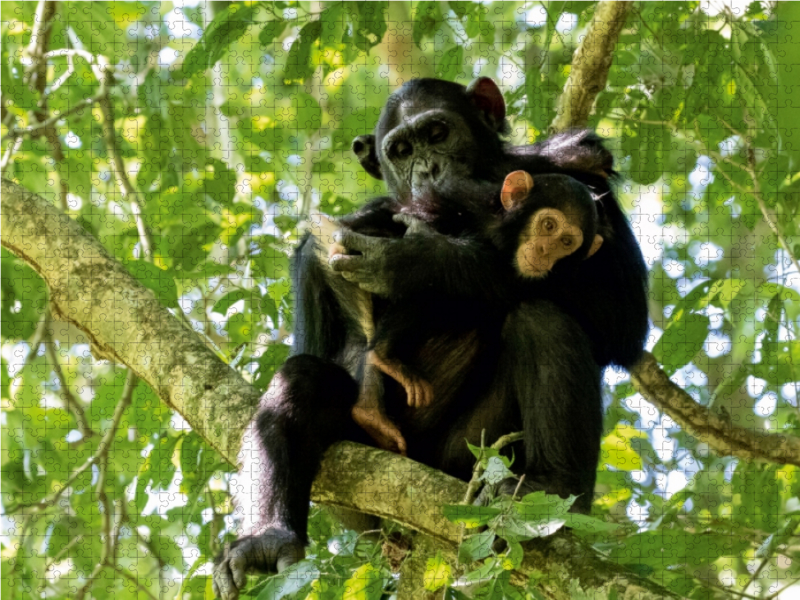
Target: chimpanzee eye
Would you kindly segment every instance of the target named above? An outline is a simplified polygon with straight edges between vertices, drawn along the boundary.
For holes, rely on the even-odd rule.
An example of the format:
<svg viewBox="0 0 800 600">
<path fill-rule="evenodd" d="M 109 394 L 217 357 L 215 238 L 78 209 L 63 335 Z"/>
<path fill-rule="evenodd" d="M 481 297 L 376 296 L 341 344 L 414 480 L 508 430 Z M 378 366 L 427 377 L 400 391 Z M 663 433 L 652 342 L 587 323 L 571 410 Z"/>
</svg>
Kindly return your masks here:
<svg viewBox="0 0 800 600">
<path fill-rule="evenodd" d="M 550 218 L 548 218 L 543 221 L 543 227 L 546 232 L 551 232 L 555 230 L 556 226 L 556 224 L 554 220 Z"/>
<path fill-rule="evenodd" d="M 441 123 L 437 123 L 432 126 L 429 138 L 429 144 L 436 144 L 444 142 L 448 138 L 449 134 L 449 130 L 447 126 Z"/>
<path fill-rule="evenodd" d="M 565 237 L 563 238 L 562 239 L 562 243 L 564 247 L 568 248 L 572 246 L 573 242 L 572 238 L 570 237 Z"/>
<path fill-rule="evenodd" d="M 413 148 L 411 144 L 405 141 L 401 140 L 393 144 L 390 150 L 390 153 L 397 157 L 406 158 L 410 156 L 413 152 Z"/>
</svg>

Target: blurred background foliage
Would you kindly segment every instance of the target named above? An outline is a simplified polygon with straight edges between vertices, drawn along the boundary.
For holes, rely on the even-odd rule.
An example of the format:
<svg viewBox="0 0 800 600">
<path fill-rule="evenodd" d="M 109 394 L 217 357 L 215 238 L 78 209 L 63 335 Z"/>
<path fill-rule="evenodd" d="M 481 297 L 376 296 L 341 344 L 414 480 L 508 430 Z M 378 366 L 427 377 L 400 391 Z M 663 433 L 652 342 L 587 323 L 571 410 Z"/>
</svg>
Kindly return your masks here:
<svg viewBox="0 0 800 600">
<path fill-rule="evenodd" d="M 372 129 L 387 97 L 401 82 L 430 75 L 466 83 L 477 75 L 495 77 L 504 92 L 516 145 L 545 137 L 575 51 L 595 10 L 594 2 L 60 2 L 48 21 L 46 49 L 31 42 L 39 2 L 2 2 L 2 174 L 45 196 L 79 222 L 217 352 L 263 390 L 288 353 L 293 323 L 287 260 L 298 238 L 298 216 L 313 210 L 345 215 L 383 188 L 361 171 L 350 151 L 351 139 Z M 743 426 L 798 436 L 800 257 L 800 106 L 795 86 L 800 66 L 800 3 L 636 2 L 617 46 L 606 89 L 601 92 L 589 125 L 609 140 L 624 178 L 619 193 L 651 267 L 651 348 L 668 373 L 698 401 Z M 49 320 L 46 288 L 34 271 L 2 250 L 2 598 L 211 598 L 209 561 L 234 534 L 228 466 L 142 382 L 133 389 L 125 367 L 92 358 L 87 341 L 76 329 Z M 701 438 L 690 436 L 635 393 L 625 372 L 609 371 L 603 460 L 599 467 L 594 515 L 622 526 L 612 533 L 584 534 L 612 558 L 690 598 L 800 598 L 800 475 L 795 467 L 757 464 L 713 455 Z M 326 512 L 314 509 L 308 562 L 293 580 L 262 580 L 250 595 L 265 598 L 378 598 L 390 596 L 397 582 L 380 544 L 342 529 Z M 434 557 L 429 562 L 433 590 L 462 573 Z M 491 597 L 535 597 L 536 592 L 504 590 Z M 113 161 L 123 164 L 129 188 L 114 175 Z M 102 64 L 111 64 L 114 78 L 103 78 Z"/>
</svg>

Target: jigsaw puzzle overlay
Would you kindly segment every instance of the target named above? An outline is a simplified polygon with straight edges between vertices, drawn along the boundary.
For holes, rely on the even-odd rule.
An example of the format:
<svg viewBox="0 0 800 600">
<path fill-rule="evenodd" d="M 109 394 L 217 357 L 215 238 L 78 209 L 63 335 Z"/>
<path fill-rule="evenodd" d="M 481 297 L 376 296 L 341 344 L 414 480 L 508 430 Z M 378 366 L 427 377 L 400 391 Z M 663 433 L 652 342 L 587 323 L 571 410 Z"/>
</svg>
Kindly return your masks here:
<svg viewBox="0 0 800 600">
<path fill-rule="evenodd" d="M 0 4 L 2 224 L 0 386 L 2 400 L 1 597 L 11 599 L 244 598 L 281 599 L 749 598 L 783 600 L 800 597 L 800 146 L 799 140 L 800 3 L 730 2 L 57 2 L 36 0 Z"/>
</svg>

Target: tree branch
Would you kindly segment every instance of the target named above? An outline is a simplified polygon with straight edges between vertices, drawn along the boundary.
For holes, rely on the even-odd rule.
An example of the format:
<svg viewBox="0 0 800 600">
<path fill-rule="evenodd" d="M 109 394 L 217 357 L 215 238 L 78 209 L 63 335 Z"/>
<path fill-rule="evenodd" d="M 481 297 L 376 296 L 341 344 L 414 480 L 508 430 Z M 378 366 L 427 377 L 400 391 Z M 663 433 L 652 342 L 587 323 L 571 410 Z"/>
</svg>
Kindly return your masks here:
<svg viewBox="0 0 800 600">
<path fill-rule="evenodd" d="M 625 1 L 600 1 L 596 6 L 593 18 L 582 42 L 574 55 L 569 76 L 557 106 L 557 115 L 550 126 L 550 133 L 555 133 L 576 127 L 585 127 L 597 96 L 606 86 L 608 73 L 613 60 L 615 47 L 633 3 Z"/>
<path fill-rule="evenodd" d="M 44 199 L 7 180 L 2 181 L 2 245 L 24 260 L 41 275 L 48 285 L 53 318 L 71 322 L 86 334 L 96 355 L 125 364 L 150 385 L 163 401 L 184 416 L 194 429 L 232 463 L 239 447 L 241 434 L 257 403 L 259 394 L 235 371 L 225 364 L 195 335 L 169 313 L 152 292 L 141 285 L 90 235 L 75 222 Z"/>
<path fill-rule="evenodd" d="M 634 385 L 644 398 L 675 420 L 681 427 L 699 437 L 720 456 L 734 456 L 741 459 L 767 461 L 779 464 L 791 464 L 800 466 L 800 439 L 794 436 L 768 432 L 755 428 L 747 428 L 735 425 L 728 419 L 700 405 L 685 391 L 673 382 L 659 366 L 652 354 L 647 353 L 631 373 Z"/>
</svg>

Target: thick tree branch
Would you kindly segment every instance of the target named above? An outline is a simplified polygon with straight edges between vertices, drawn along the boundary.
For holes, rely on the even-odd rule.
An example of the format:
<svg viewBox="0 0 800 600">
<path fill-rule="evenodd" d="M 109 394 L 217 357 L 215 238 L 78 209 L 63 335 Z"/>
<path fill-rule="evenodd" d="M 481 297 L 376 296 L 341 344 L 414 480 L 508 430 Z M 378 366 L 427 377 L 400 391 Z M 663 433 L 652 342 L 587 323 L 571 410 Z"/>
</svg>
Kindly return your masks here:
<svg viewBox="0 0 800 600">
<path fill-rule="evenodd" d="M 582 41 L 573 58 L 570 74 L 558 102 L 557 115 L 550 126 L 550 132 L 554 133 L 577 127 L 585 127 L 597 96 L 606 86 L 608 73 L 614 57 L 614 51 L 617 41 L 626 21 L 627 16 L 633 6 L 633 2 L 605 0 L 598 3 L 592 20 Z"/>
<path fill-rule="evenodd" d="M 96 355 L 125 364 L 150 385 L 163 401 L 183 415 L 195 430 L 226 458 L 233 461 L 239 446 L 241 434 L 257 403 L 258 393 L 234 370 L 224 363 L 192 332 L 169 313 L 149 290 L 141 285 L 88 233 L 44 199 L 7 180 L 2 181 L 2 245 L 23 259 L 43 277 L 50 291 L 51 310 L 54 318 L 73 323 L 86 334 Z"/>
<path fill-rule="evenodd" d="M 652 354 L 646 352 L 644 357 L 631 374 L 634 384 L 643 397 L 672 418 L 684 429 L 696 435 L 720 456 L 733 456 L 746 460 L 759 460 L 782 464 L 791 464 L 800 466 L 800 439 L 794 436 L 766 432 L 760 429 L 755 418 L 753 425 L 749 428 L 734 424 L 728 419 L 698 404 L 687 392 L 671 381 L 667 375 L 659 366 Z"/>
<path fill-rule="evenodd" d="M 152 387 L 161 399 L 182 415 L 201 436 L 228 460 L 234 463 L 242 434 L 255 409 L 259 393 L 219 359 L 202 341 L 164 308 L 150 291 L 139 284 L 88 232 L 41 197 L 8 180 L 2 180 L 2 244 L 36 270 L 49 286 L 53 317 L 69 321 L 86 333 L 97 353 L 125 364 Z M 461 528 L 442 517 L 441 505 L 460 503 L 468 484 L 406 458 L 353 443 L 340 443 L 329 449 L 312 491 L 312 500 L 385 517 L 431 536 L 455 553 Z M 640 578 L 610 562 L 572 535 L 564 534 L 534 544 L 512 581 L 523 586 L 534 568 L 549 574 L 542 588 L 549 597 L 568 599 L 570 581 L 578 577 L 584 590 L 617 591 L 619 598 L 634 588 L 645 599 L 674 597 L 656 584 Z"/>
</svg>

